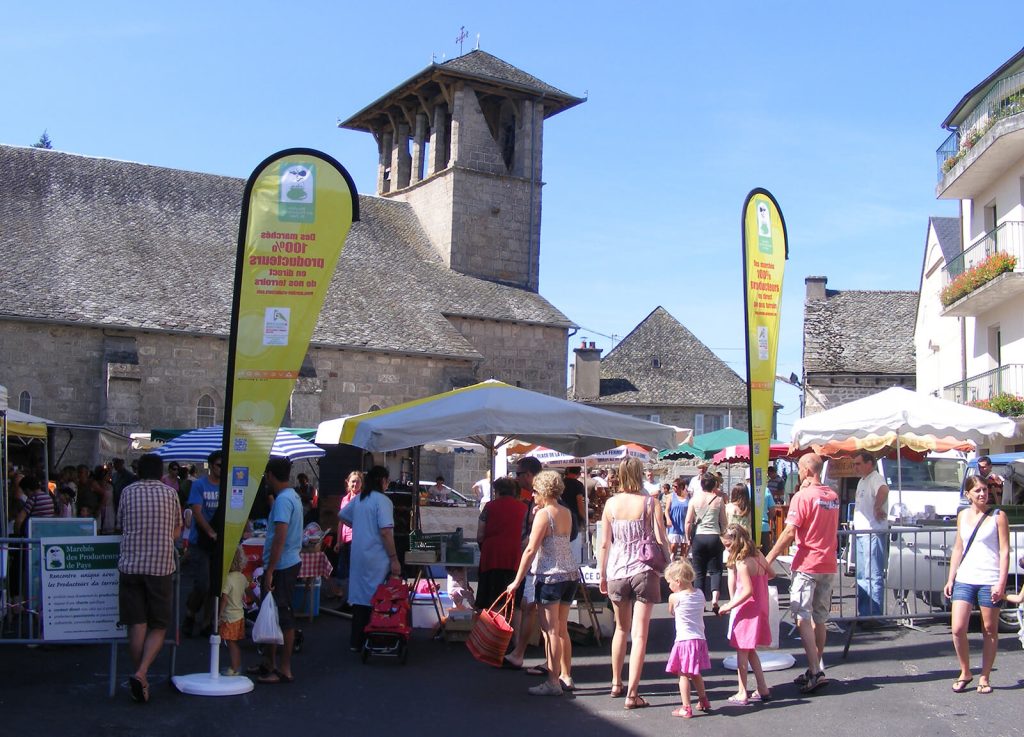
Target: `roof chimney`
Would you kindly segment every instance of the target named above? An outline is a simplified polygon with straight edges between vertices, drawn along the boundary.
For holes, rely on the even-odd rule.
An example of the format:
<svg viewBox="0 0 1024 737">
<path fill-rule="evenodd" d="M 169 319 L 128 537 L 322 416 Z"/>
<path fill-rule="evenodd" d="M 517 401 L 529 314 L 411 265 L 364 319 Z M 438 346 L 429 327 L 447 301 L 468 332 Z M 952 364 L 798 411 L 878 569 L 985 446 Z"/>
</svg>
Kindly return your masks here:
<svg viewBox="0 0 1024 737">
<path fill-rule="evenodd" d="M 824 300 L 826 297 L 826 291 L 827 277 L 823 276 L 809 276 L 805 278 L 806 292 L 806 301 L 819 300 Z"/>
<path fill-rule="evenodd" d="M 573 365 L 573 378 L 572 397 L 579 400 L 596 399 L 600 394 L 600 364 L 602 349 L 597 349 L 594 342 L 583 341 L 579 347 L 574 349 L 576 359 Z"/>
</svg>

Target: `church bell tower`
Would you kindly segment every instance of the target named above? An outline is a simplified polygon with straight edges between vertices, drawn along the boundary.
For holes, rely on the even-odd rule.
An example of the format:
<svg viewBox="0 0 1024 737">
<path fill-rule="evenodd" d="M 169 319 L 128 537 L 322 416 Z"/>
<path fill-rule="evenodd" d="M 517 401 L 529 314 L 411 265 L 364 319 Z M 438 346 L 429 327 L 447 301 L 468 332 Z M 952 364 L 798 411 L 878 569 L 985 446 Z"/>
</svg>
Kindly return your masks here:
<svg viewBox="0 0 1024 737">
<path fill-rule="evenodd" d="M 584 101 L 559 90 L 483 51 L 476 50 L 451 60 L 430 66 L 345 121 L 338 127 L 372 132 L 379 149 L 377 195 L 409 203 L 437 251 L 449 268 L 461 273 L 534 291 L 538 289 L 542 175 L 543 131 L 545 119 Z"/>
</svg>

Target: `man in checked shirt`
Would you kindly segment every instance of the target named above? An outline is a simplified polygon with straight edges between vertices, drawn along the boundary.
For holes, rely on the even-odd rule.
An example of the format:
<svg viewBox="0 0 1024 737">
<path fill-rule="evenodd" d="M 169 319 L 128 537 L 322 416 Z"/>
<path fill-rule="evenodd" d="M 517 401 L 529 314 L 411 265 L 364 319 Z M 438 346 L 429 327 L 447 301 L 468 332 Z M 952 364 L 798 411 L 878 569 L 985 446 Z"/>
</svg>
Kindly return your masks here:
<svg viewBox="0 0 1024 737">
<path fill-rule="evenodd" d="M 122 532 L 119 562 L 119 609 L 120 623 L 128 627 L 129 647 L 136 670 L 129 680 L 133 700 L 145 704 L 149 699 L 148 670 L 162 648 L 171 618 L 173 597 L 172 576 L 176 564 L 174 540 L 180 531 L 182 516 L 176 492 L 161 482 L 163 467 L 162 459 L 155 454 L 145 454 L 139 461 L 139 480 L 123 489 L 117 516 L 117 526 Z"/>
</svg>

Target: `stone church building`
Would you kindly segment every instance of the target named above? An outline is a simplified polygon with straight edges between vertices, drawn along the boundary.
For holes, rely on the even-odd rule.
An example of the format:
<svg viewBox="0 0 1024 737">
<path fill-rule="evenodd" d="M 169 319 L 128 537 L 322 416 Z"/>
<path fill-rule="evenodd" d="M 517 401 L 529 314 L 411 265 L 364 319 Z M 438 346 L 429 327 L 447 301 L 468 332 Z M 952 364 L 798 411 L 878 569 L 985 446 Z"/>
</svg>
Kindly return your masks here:
<svg viewBox="0 0 1024 737">
<path fill-rule="evenodd" d="M 376 195 L 359 195 L 360 222 L 353 223 L 283 424 L 312 427 L 324 419 L 371 410 L 490 378 L 557 396 L 565 396 L 567 339 L 572 322 L 538 293 L 543 131 L 547 118 L 583 102 L 484 52 L 477 50 L 442 64 L 432 64 L 339 125 L 371 133 L 380 153 Z M 195 427 L 222 421 L 234 258 L 244 182 L 238 179 L 31 148 L 0 146 L 0 229 L 5 243 L 0 312 L 0 382 L 9 388 L 13 406 L 59 422 L 107 427 L 123 435 L 159 427 Z M 96 433 L 78 431 L 62 462 L 96 462 L 100 455 Z"/>
</svg>

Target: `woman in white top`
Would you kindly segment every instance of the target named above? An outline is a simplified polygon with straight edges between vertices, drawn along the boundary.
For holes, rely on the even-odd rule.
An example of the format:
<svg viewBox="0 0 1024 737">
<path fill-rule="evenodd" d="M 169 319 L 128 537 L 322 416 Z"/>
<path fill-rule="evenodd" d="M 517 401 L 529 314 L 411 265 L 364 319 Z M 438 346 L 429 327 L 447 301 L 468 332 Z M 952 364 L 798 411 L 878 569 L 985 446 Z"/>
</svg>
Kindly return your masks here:
<svg viewBox="0 0 1024 737">
<path fill-rule="evenodd" d="M 952 601 L 952 638 L 961 669 L 951 688 L 956 694 L 965 691 L 973 678 L 970 668 L 970 652 L 967 633 L 969 619 L 975 603 L 981 610 L 983 639 L 981 671 L 976 692 L 982 694 L 992 693 L 989 677 L 996 657 L 998 641 L 999 605 L 1004 596 L 1009 563 L 1009 528 L 1006 515 L 997 510 L 989 510 L 990 493 L 984 478 L 970 477 L 967 483 L 966 495 L 970 506 L 958 514 L 956 539 L 951 556 L 949 573 L 944 592 Z"/>
</svg>

